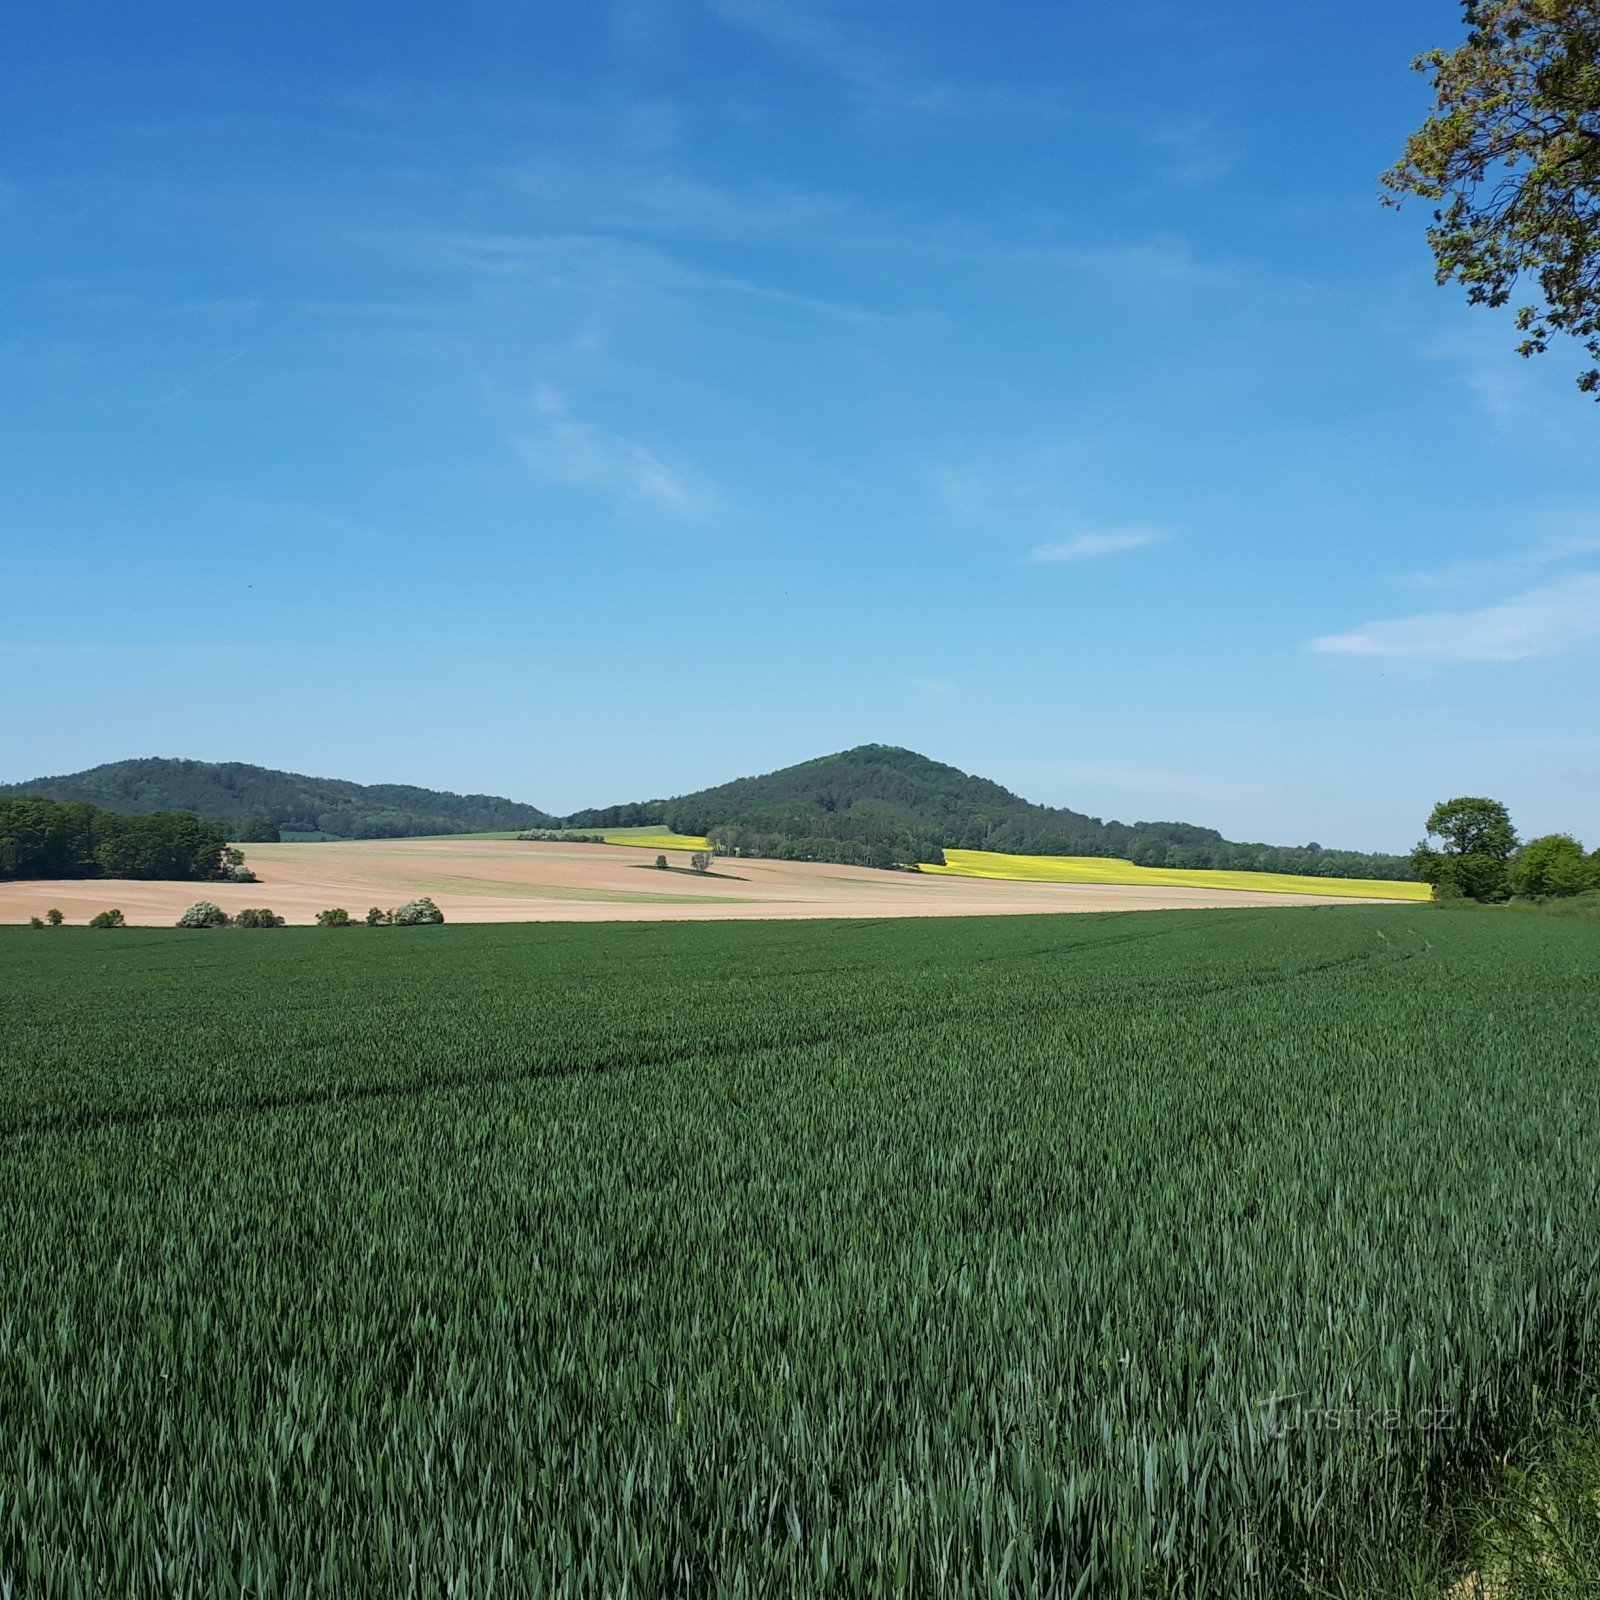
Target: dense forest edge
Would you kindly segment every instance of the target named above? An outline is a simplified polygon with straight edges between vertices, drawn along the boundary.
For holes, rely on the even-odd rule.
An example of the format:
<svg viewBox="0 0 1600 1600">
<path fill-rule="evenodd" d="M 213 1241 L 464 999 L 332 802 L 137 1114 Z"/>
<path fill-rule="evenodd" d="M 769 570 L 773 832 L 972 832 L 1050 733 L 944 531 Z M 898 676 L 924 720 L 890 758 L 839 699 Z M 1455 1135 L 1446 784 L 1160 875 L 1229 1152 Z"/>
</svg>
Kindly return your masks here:
<svg viewBox="0 0 1600 1600">
<path fill-rule="evenodd" d="M 24 798 L 0 798 L 0 879 L 117 879 L 254 881 L 239 850 L 230 846 L 226 831 L 190 812 L 158 811 L 133 816 L 104 810 L 86 803 Z"/>
<path fill-rule="evenodd" d="M 1216 830 L 1179 822 L 1121 822 L 1028 802 L 1000 785 L 896 746 L 866 745 L 755 777 L 743 778 L 684 796 L 583 810 L 561 819 L 566 828 L 593 830 L 659 825 L 681 834 L 706 837 L 718 853 L 887 867 L 942 863 L 945 849 L 983 850 L 1028 855 L 1088 856 L 1121 859 L 1151 867 L 1242 870 L 1330 877 L 1415 880 L 1417 873 L 1408 857 L 1325 848 L 1320 843 L 1286 846 L 1228 841 Z"/>
</svg>

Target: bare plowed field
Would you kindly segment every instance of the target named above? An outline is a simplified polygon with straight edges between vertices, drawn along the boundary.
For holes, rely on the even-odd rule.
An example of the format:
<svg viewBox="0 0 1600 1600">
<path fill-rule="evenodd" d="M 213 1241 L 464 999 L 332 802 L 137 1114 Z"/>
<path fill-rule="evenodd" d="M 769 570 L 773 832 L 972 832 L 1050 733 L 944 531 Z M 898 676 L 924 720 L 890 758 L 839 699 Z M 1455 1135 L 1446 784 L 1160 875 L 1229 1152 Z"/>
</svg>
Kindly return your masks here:
<svg viewBox="0 0 1600 1600">
<path fill-rule="evenodd" d="M 245 907 L 268 907 L 294 923 L 311 922 L 322 908 L 342 907 L 359 919 L 371 907 L 391 908 L 418 895 L 432 896 L 450 922 L 488 922 L 940 916 L 1333 903 L 1318 897 L 1219 889 L 1008 882 L 808 863 L 717 859 L 712 875 L 693 874 L 686 852 L 667 852 L 674 871 L 657 870 L 652 853 L 626 847 L 470 839 L 422 839 L 248 846 L 246 859 L 261 881 L 251 885 L 99 880 L 0 883 L 0 922 L 16 923 L 58 907 L 69 922 L 81 922 L 108 906 L 119 908 L 130 924 L 169 925 L 196 899 L 210 898 L 231 914 Z"/>
</svg>

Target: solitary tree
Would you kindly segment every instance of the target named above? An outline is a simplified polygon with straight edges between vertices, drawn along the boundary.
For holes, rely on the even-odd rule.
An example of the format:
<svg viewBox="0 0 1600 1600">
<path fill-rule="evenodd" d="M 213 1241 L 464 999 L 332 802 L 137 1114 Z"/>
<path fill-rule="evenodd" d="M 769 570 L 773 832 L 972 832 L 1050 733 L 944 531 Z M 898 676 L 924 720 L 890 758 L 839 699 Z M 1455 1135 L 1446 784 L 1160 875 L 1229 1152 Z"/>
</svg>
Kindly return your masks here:
<svg viewBox="0 0 1600 1600">
<path fill-rule="evenodd" d="M 694 871 L 704 873 L 709 870 L 712 858 L 708 851 L 696 851 L 691 856 L 691 865 Z"/>
<path fill-rule="evenodd" d="M 658 854 L 655 860 L 655 868 L 661 870 L 667 870 L 669 865 L 667 856 L 664 854 Z"/>
<path fill-rule="evenodd" d="M 64 920 L 62 912 L 56 908 L 50 908 L 46 913 L 46 920 L 50 926 L 60 926 Z"/>
<path fill-rule="evenodd" d="M 1504 899 L 1508 892 L 1507 862 L 1518 842 L 1506 806 L 1485 797 L 1460 797 L 1435 805 L 1426 822 L 1427 837 L 1414 848 L 1410 860 L 1419 878 L 1432 885 L 1440 897 L 1464 896 L 1480 900 Z M 1435 848 L 1431 841 L 1436 837 L 1442 841 L 1443 849 Z"/>
<path fill-rule="evenodd" d="M 1519 279 L 1533 278 L 1538 293 L 1516 313 L 1522 356 L 1545 351 L 1552 333 L 1571 334 L 1600 363 L 1600 0 L 1465 0 L 1468 39 L 1453 51 L 1433 49 L 1413 61 L 1414 70 L 1431 74 L 1436 96 L 1430 115 L 1408 139 L 1401 160 L 1382 178 L 1397 205 L 1406 194 L 1439 203 L 1427 234 L 1440 284 L 1455 279 L 1465 286 L 1469 303 L 1506 306 Z M 1579 387 L 1600 397 L 1600 365 L 1581 373 Z"/>
</svg>

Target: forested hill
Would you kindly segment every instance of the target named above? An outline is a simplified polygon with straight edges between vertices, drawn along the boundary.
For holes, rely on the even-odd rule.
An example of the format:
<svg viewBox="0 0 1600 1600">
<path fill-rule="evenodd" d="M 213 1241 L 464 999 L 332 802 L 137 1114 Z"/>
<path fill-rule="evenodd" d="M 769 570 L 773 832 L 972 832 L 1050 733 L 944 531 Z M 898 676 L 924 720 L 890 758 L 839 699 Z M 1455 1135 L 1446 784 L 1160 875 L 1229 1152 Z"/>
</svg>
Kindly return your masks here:
<svg viewBox="0 0 1600 1600">
<path fill-rule="evenodd" d="M 573 829 L 659 823 L 683 833 L 709 836 L 718 847 L 753 855 L 851 861 L 877 865 L 938 860 L 946 847 L 1030 854 L 1103 856 L 1154 866 L 1295 872 L 1334 877 L 1412 878 L 1413 872 L 1403 857 L 1326 849 L 1318 844 L 1292 847 L 1230 842 L 1214 829 L 1176 822 L 1109 822 L 1067 809 L 1032 804 L 997 784 L 898 747 L 867 745 L 756 777 L 745 778 L 677 798 L 576 813 L 563 820 Z"/>
<path fill-rule="evenodd" d="M 109 811 L 128 814 L 173 810 L 190 811 L 224 826 L 235 840 L 273 838 L 279 830 L 327 834 L 342 838 L 382 838 L 519 829 L 547 825 L 552 819 L 538 808 L 495 796 L 457 794 L 404 785 L 364 785 L 344 780 L 318 778 L 246 764 L 151 758 L 110 763 L 80 773 L 0 786 L 0 793 L 89 803 Z"/>
</svg>

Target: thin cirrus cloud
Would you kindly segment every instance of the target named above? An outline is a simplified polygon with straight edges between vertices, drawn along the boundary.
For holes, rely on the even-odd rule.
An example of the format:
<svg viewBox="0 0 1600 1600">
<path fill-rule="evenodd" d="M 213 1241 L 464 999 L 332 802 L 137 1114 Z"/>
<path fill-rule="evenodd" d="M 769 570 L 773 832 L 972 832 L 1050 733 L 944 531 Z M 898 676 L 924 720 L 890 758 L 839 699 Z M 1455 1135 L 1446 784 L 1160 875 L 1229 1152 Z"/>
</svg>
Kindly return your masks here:
<svg viewBox="0 0 1600 1600">
<path fill-rule="evenodd" d="M 532 402 L 539 419 L 537 428 L 515 439 L 518 457 L 541 478 L 558 485 L 595 489 L 611 496 L 620 504 L 639 506 L 688 518 L 703 516 L 715 507 L 715 494 L 687 471 L 673 466 L 648 447 L 621 434 L 612 433 L 571 415 L 564 396 L 550 387 L 540 387 Z"/>
<path fill-rule="evenodd" d="M 1310 648 L 1320 653 L 1374 657 L 1397 657 L 1429 662 L 1506 662 L 1559 654 L 1600 641 L 1600 571 L 1571 574 L 1562 582 L 1531 588 L 1498 603 L 1471 610 L 1425 613 L 1367 623 L 1350 632 L 1313 639 Z"/>
<path fill-rule="evenodd" d="M 1044 543 L 1034 548 L 1028 558 L 1031 564 L 1063 564 L 1095 559 L 1160 543 L 1167 537 L 1163 529 L 1144 525 L 1132 525 L 1084 532 L 1065 540 Z"/>
</svg>

